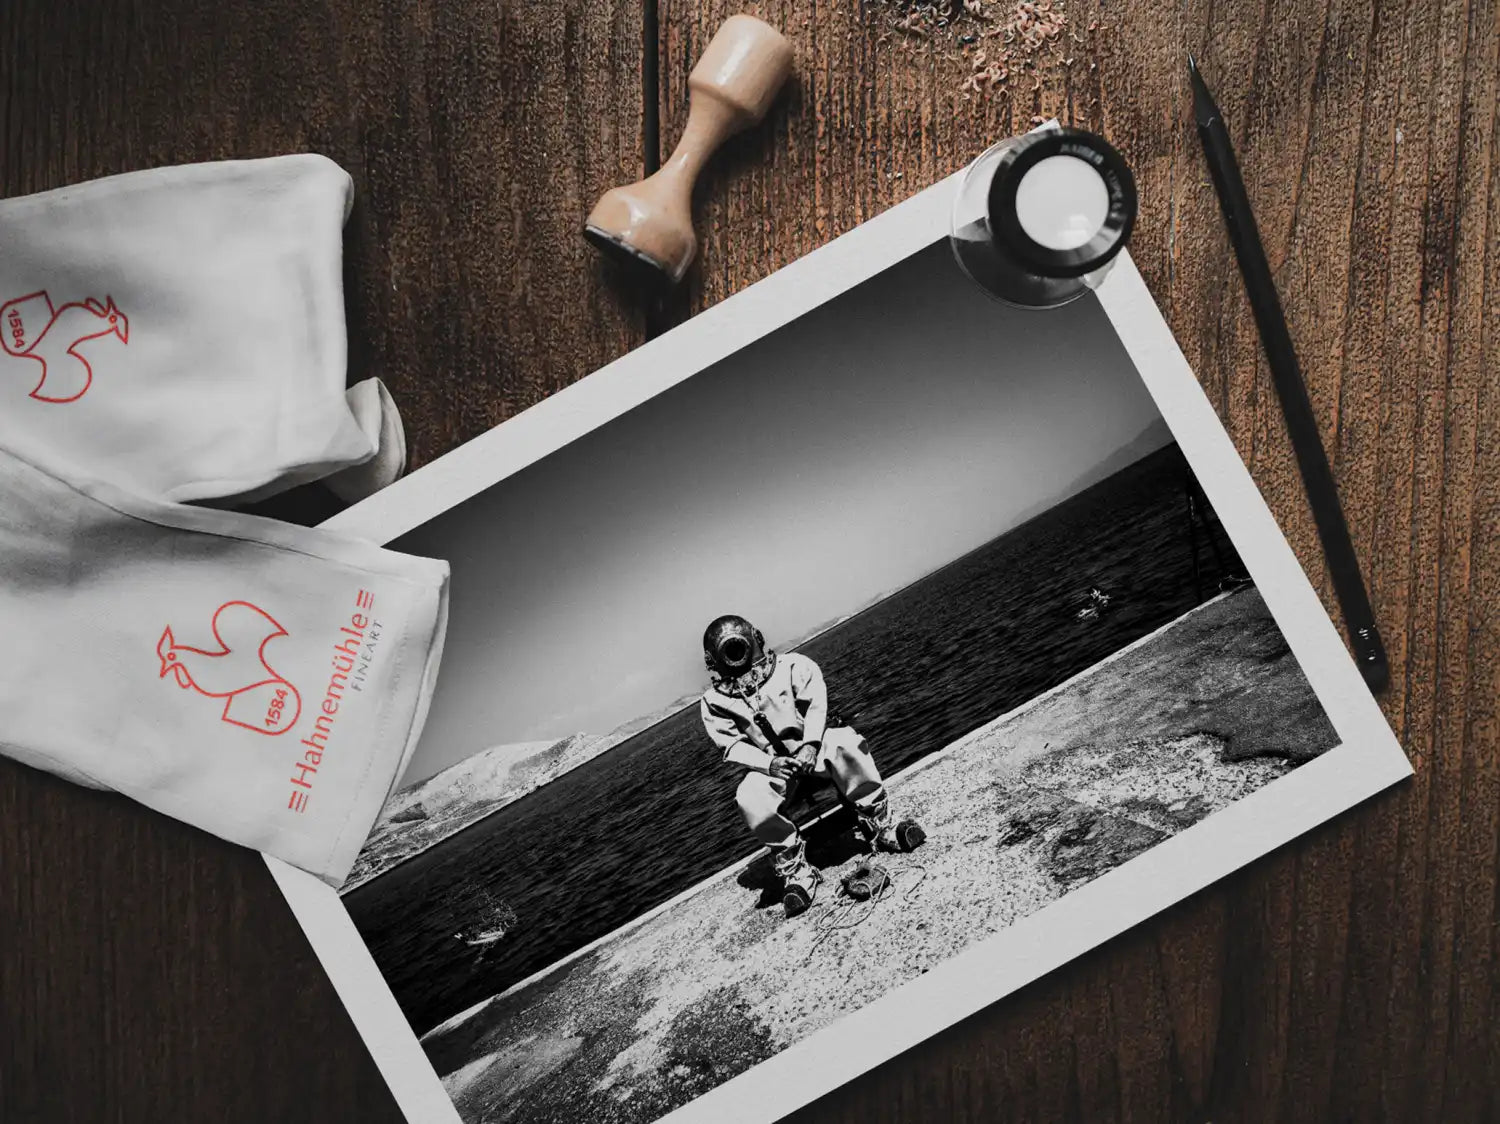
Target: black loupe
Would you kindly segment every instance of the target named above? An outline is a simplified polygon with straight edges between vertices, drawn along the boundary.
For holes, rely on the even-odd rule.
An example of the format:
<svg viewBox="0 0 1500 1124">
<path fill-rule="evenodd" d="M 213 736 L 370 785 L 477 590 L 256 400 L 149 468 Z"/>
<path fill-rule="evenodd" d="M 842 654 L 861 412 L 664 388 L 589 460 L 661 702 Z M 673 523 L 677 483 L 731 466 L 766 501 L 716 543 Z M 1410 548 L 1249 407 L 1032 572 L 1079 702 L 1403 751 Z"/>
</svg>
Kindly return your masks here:
<svg viewBox="0 0 1500 1124">
<path fill-rule="evenodd" d="M 1138 199 L 1133 177 L 1121 154 L 1102 138 L 1089 132 L 1051 125 L 995 145 L 967 169 L 952 212 L 951 243 L 960 265 L 977 283 L 1003 302 L 1027 308 L 1052 308 L 1071 301 L 1101 282 L 1112 260 L 1126 245 L 1136 218 Z"/>
</svg>

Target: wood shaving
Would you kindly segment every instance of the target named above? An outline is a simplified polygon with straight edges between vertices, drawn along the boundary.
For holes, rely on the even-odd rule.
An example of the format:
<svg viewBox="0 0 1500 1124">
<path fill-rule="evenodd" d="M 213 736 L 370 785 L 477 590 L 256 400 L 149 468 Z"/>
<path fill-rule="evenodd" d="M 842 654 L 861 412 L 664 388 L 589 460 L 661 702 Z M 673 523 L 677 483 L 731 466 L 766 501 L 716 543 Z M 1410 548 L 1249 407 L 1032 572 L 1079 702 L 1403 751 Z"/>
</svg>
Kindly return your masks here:
<svg viewBox="0 0 1500 1124">
<path fill-rule="evenodd" d="M 1092 46 L 1104 27 L 1094 18 L 1082 32 L 1070 23 L 1061 0 L 1023 0 L 1006 4 L 996 0 L 863 0 L 862 11 L 883 13 L 889 31 L 878 35 L 877 46 L 892 41 L 891 31 L 899 34 L 895 42 L 909 49 L 934 50 L 957 56 L 967 67 L 958 89 L 963 95 L 997 94 L 1018 88 L 1030 94 L 1042 89 L 1044 73 L 1069 71 Z M 1016 76 L 1023 73 L 1031 80 L 1024 88 L 1015 86 Z M 1089 71 L 1097 70 L 1096 62 L 1089 60 Z"/>
</svg>

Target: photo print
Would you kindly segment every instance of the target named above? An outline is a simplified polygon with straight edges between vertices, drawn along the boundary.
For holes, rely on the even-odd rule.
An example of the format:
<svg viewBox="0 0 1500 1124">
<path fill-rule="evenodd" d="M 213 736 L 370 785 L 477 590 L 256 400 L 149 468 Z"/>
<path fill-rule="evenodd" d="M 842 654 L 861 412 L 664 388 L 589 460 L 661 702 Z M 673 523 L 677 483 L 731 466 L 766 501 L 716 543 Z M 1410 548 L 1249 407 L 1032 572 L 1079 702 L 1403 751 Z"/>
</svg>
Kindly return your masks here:
<svg viewBox="0 0 1500 1124">
<path fill-rule="evenodd" d="M 443 668 L 421 743 L 341 893 L 342 903 L 459 1118 L 467 1122 L 644 1124 L 678 1112 L 760 1066 L 864 1010 L 912 1001 L 963 954 L 1070 899 L 1318 759 L 1342 740 L 1242 555 L 1246 538 L 1215 510 L 1098 296 L 1041 314 L 1003 306 L 972 285 L 939 239 L 418 525 L 389 545 L 451 562 L 453 607 Z"/>
</svg>

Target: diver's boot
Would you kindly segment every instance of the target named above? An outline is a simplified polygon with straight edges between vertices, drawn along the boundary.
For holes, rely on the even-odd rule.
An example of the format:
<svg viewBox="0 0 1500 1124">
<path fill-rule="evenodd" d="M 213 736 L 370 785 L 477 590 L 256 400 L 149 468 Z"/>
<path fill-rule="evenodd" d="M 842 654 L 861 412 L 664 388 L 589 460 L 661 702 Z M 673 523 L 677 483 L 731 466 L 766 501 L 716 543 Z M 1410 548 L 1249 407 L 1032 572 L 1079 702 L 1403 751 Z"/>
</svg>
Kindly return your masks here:
<svg viewBox="0 0 1500 1124">
<path fill-rule="evenodd" d="M 823 879 L 821 873 L 805 859 L 805 842 L 799 834 L 792 843 L 773 852 L 773 867 L 783 883 L 782 903 L 787 917 L 794 917 L 809 908 Z"/>
<path fill-rule="evenodd" d="M 926 833 L 915 820 L 907 819 L 895 823 L 890 810 L 888 796 L 882 788 L 878 796 L 864 805 L 855 808 L 859 830 L 872 851 L 899 852 L 910 852 L 926 841 Z"/>
<path fill-rule="evenodd" d="M 881 897 L 890 886 L 890 876 L 886 870 L 869 859 L 864 859 L 849 873 L 845 875 L 842 881 L 845 892 L 855 901 L 866 901 Z"/>
</svg>

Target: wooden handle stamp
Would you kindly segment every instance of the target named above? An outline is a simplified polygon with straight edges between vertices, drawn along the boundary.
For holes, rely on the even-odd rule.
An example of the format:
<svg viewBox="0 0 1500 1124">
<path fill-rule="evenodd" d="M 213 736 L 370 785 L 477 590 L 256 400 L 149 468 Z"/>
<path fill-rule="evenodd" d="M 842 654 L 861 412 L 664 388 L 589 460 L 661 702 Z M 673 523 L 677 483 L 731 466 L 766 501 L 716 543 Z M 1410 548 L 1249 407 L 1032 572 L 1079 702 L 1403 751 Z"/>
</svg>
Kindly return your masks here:
<svg viewBox="0 0 1500 1124">
<path fill-rule="evenodd" d="M 691 201 L 695 179 L 711 154 L 730 136 L 760 121 L 792 70 L 792 49 L 783 35 L 752 15 L 737 14 L 724 21 L 688 78 L 691 101 L 688 122 L 673 154 L 657 172 L 638 182 L 609 190 L 599 199 L 585 223 L 585 237 L 603 252 L 633 267 L 645 265 L 673 283 L 679 281 L 696 254 L 697 242 L 692 224 Z"/>
</svg>

